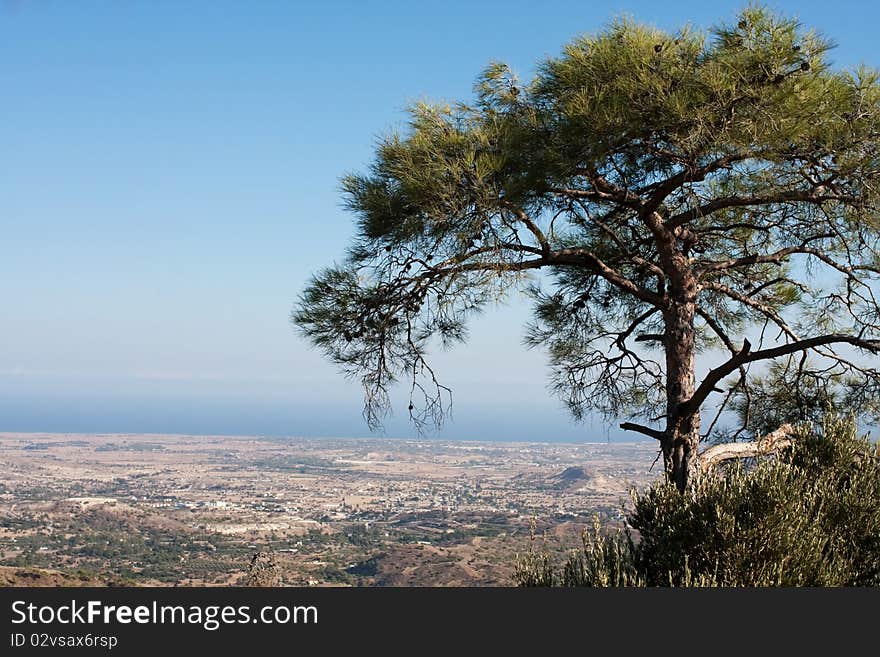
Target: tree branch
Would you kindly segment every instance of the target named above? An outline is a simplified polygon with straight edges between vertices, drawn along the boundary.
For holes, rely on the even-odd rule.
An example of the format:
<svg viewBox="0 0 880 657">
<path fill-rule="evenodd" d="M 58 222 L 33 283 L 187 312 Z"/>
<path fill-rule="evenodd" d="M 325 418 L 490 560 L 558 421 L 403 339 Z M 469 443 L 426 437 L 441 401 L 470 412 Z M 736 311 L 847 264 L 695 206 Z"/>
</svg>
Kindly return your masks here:
<svg viewBox="0 0 880 657">
<path fill-rule="evenodd" d="M 643 208 L 644 202 L 642 198 L 634 193 L 613 183 L 594 169 L 583 169 L 578 171 L 588 178 L 593 187 L 592 191 L 566 187 L 550 188 L 551 193 L 576 199 L 580 198 L 598 201 L 610 201 L 631 209 L 639 210 Z"/>
<path fill-rule="evenodd" d="M 615 342 L 622 351 L 626 350 L 625 343 L 626 340 L 635 330 L 639 326 L 657 312 L 659 308 L 653 307 L 647 311 L 638 316 L 635 320 L 632 321 L 628 328 L 619 334 L 615 340 Z M 640 341 L 639 336 L 635 339 L 636 343 Z"/>
<path fill-rule="evenodd" d="M 700 285 L 704 289 L 714 291 L 724 295 L 731 299 L 738 302 L 759 312 L 769 319 L 785 334 L 794 340 L 798 340 L 799 336 L 791 329 L 780 315 L 771 307 L 755 299 L 750 296 L 746 296 L 722 284 L 710 282 Z"/>
<path fill-rule="evenodd" d="M 664 181 L 651 185 L 641 191 L 651 190 L 646 206 L 650 211 L 656 210 L 672 192 L 690 182 L 702 182 L 708 174 L 746 158 L 748 155 L 739 153 L 724 156 L 700 167 L 689 166 Z"/>
<path fill-rule="evenodd" d="M 793 429 L 792 424 L 786 424 L 756 441 L 735 443 L 726 443 L 715 445 L 704 450 L 699 456 L 699 464 L 702 471 L 707 474 L 720 463 L 724 461 L 736 458 L 747 458 L 775 453 L 792 445 L 794 441 L 792 437 Z"/>
<path fill-rule="evenodd" d="M 546 254 L 549 250 L 549 243 L 547 237 L 538 226 L 525 211 L 511 203 L 506 201 L 502 201 L 502 206 L 514 213 L 517 217 L 535 237 L 540 245 L 542 252 Z"/>
<path fill-rule="evenodd" d="M 716 387 L 719 382 L 745 364 L 761 360 L 769 360 L 819 346 L 838 343 L 845 343 L 875 353 L 880 352 L 880 340 L 866 340 L 855 336 L 839 334 L 829 334 L 800 340 L 773 348 L 754 351 L 742 350 L 723 364 L 709 371 L 705 378 L 689 400 L 681 405 L 679 412 L 681 417 L 696 412 L 708 396 Z"/>
<path fill-rule="evenodd" d="M 653 306 L 661 308 L 667 304 L 664 297 L 635 283 L 617 270 L 609 266 L 590 250 L 583 248 L 570 248 L 550 251 L 538 258 L 513 262 L 494 261 L 490 262 L 472 262 L 462 261 L 473 256 L 492 252 L 491 248 L 485 247 L 474 251 L 461 258 L 444 262 L 439 266 L 428 269 L 424 276 L 447 276 L 470 271 L 493 271 L 498 272 L 537 269 L 549 266 L 567 265 L 586 268 L 624 291 Z M 533 249 L 522 247 L 518 250 L 532 253 Z"/>
<path fill-rule="evenodd" d="M 818 256 L 821 252 L 806 246 L 810 241 L 835 237 L 833 233 L 824 233 L 812 236 L 802 242 L 800 246 L 787 247 L 768 254 L 758 254 L 721 261 L 715 261 L 698 264 L 695 268 L 698 274 L 740 267 L 766 263 L 779 264 L 788 256 L 795 254 L 810 254 Z"/>
<path fill-rule="evenodd" d="M 859 198 L 834 194 L 823 194 L 817 193 L 817 189 L 786 191 L 776 194 L 742 197 L 734 196 L 719 198 L 669 218 L 666 223 L 668 227 L 673 228 L 690 222 L 701 217 L 707 216 L 719 210 L 735 207 L 745 207 L 757 205 L 769 205 L 779 203 L 802 202 L 817 204 L 832 200 L 853 203 L 861 202 Z"/>
<path fill-rule="evenodd" d="M 665 432 L 642 425 L 630 422 L 625 422 L 620 424 L 620 428 L 627 431 L 635 431 L 649 436 L 658 440 L 663 440 L 665 436 Z"/>
<path fill-rule="evenodd" d="M 548 254 L 546 258 L 549 264 L 555 264 L 581 266 L 586 266 L 600 276 L 626 292 L 645 302 L 657 307 L 661 308 L 666 306 L 666 299 L 662 296 L 635 283 L 616 270 L 610 267 L 590 250 L 576 247 L 554 251 Z"/>
</svg>

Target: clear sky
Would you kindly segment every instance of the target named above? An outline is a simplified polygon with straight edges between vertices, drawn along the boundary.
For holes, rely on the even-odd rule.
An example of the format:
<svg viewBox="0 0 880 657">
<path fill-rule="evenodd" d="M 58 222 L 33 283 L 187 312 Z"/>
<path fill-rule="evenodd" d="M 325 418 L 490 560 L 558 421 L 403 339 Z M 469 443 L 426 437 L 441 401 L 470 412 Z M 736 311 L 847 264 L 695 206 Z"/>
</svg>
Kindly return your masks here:
<svg viewBox="0 0 880 657">
<path fill-rule="evenodd" d="M 406 104 L 418 99 L 468 99 L 475 76 L 490 60 L 508 61 L 524 78 L 575 35 L 594 31 L 621 13 L 670 29 L 687 22 L 703 27 L 734 16 L 741 2 L 365 2 L 255 2 L 143 0 L 0 0 L 0 431 L 240 433 L 325 436 L 366 435 L 358 384 L 346 381 L 293 331 L 287 315 L 310 273 L 340 257 L 352 232 L 351 218 L 340 209 L 339 175 L 366 166 L 377 137 L 402 123 Z M 515 307 L 491 312 L 474 325 L 471 343 L 438 358 L 438 374 L 455 390 L 454 415 L 441 436 L 466 439 L 599 440 L 621 436 L 597 421 L 576 426 L 547 391 L 544 357 L 521 346 L 526 311 Z M 877 4 L 843 1 L 772 3 L 840 44 L 832 56 L 839 65 L 880 64 Z M 401 404 L 384 435 L 412 436 Z"/>
</svg>

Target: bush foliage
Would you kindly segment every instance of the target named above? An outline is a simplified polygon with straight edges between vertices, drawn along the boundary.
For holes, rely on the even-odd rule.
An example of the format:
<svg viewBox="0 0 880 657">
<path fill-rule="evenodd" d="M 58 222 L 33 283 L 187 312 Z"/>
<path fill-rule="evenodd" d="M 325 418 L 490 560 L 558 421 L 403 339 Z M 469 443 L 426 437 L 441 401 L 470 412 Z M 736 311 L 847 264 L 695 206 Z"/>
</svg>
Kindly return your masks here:
<svg viewBox="0 0 880 657">
<path fill-rule="evenodd" d="M 546 553 L 531 551 L 518 561 L 515 579 L 520 586 L 880 586 L 880 446 L 858 435 L 855 420 L 829 416 L 817 425 L 801 425 L 793 447 L 775 457 L 749 462 L 733 462 L 717 473 L 704 476 L 683 494 L 665 481 L 634 495 L 626 531 L 602 536 L 597 527 L 591 535 L 585 534 L 583 551 L 571 555 L 565 563 L 557 566 Z"/>
</svg>

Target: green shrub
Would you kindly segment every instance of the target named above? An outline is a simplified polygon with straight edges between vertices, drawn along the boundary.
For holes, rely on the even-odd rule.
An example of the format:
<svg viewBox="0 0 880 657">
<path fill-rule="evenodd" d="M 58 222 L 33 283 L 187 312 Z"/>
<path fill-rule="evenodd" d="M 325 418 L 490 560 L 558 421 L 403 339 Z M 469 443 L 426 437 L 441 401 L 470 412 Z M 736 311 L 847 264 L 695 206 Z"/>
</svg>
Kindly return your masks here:
<svg viewBox="0 0 880 657">
<path fill-rule="evenodd" d="M 558 567 L 545 555 L 530 552 L 518 561 L 515 579 L 522 586 L 843 586 L 880 585 L 880 449 L 866 438 L 858 438 L 855 421 L 831 417 L 818 426 L 801 426 L 793 447 L 776 457 L 754 462 L 734 462 L 715 474 L 704 476 L 683 495 L 671 485 L 662 482 L 641 493 L 635 493 L 626 531 L 602 537 L 597 528 L 592 535 L 585 535 L 583 550 Z"/>
</svg>

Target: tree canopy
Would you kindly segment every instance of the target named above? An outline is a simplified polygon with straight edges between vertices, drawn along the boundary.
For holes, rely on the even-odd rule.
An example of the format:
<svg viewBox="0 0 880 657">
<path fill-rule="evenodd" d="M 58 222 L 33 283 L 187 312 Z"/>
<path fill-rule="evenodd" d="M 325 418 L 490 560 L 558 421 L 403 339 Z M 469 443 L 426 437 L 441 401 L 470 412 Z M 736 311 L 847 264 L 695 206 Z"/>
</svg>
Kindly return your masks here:
<svg viewBox="0 0 880 657">
<path fill-rule="evenodd" d="M 364 382 L 366 420 L 376 425 L 389 405 L 389 385 L 402 378 L 411 386 L 410 416 L 419 425 L 442 420 L 448 393 L 429 364 L 430 347 L 465 341 L 467 319 L 497 301 L 522 292 L 534 304 L 534 319 L 527 331 L 527 343 L 547 350 L 553 387 L 577 419 L 590 412 L 631 420 L 621 426 L 659 439 L 668 473 L 683 490 L 694 471 L 699 440 L 718 426 L 713 419 L 701 435 L 701 410 L 737 405 L 744 423 L 733 434 L 750 430 L 753 364 L 772 361 L 785 370 L 788 384 L 827 380 L 846 387 L 853 408 L 867 407 L 877 400 L 880 374 L 863 354 L 877 352 L 880 309 L 874 294 L 878 274 L 880 86 L 874 69 L 835 70 L 827 58 L 831 43 L 816 32 L 761 7 L 749 7 L 730 22 L 704 32 L 688 27 L 669 33 L 628 20 L 617 20 L 595 35 L 576 38 L 556 57 L 543 62 L 531 82 L 520 82 L 506 65 L 493 63 L 479 77 L 470 103 L 413 105 L 408 130 L 382 139 L 369 171 L 347 175 L 342 182 L 345 204 L 357 219 L 357 235 L 344 261 L 315 275 L 291 316 L 303 333 L 346 372 Z M 697 383 L 696 356 L 712 350 L 727 355 Z"/>
</svg>

